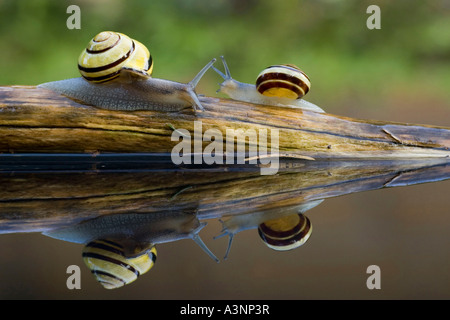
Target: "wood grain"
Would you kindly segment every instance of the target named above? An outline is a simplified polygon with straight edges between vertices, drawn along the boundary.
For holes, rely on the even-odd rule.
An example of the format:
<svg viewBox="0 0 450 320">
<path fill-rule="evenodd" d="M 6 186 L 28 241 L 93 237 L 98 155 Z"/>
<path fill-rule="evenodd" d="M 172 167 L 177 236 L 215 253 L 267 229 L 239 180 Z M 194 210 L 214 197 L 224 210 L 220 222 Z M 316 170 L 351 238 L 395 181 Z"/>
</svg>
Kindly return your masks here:
<svg viewBox="0 0 450 320">
<path fill-rule="evenodd" d="M 276 128 L 279 132 L 279 152 L 315 158 L 355 158 L 359 159 L 429 157 L 450 157 L 450 129 L 445 127 L 384 122 L 354 119 L 325 113 L 318 113 L 287 108 L 257 105 L 219 98 L 201 97 L 201 102 L 205 108 L 204 112 L 187 109 L 181 112 L 136 111 L 132 112 L 111 111 L 83 105 L 45 89 L 27 86 L 0 87 L 0 153 L 42 152 L 47 153 L 81 153 L 136 152 L 169 153 L 179 141 L 171 141 L 171 136 L 174 129 L 186 129 L 193 135 L 194 121 L 201 121 L 203 132 L 209 129 L 218 129 L 225 138 L 227 129 L 267 129 L 269 133 Z M 204 147 L 211 142 L 203 141 Z"/>
<path fill-rule="evenodd" d="M 307 161 L 295 160 L 285 164 L 277 175 L 261 175 L 258 170 L 236 171 L 226 170 L 211 172 L 200 169 L 183 169 L 159 171 L 115 172 L 90 171 L 78 172 L 19 172 L 0 172 L 0 233 L 19 232 L 42 232 L 107 215 L 136 214 L 154 214 L 171 216 L 173 212 L 189 211 L 200 219 L 207 219 L 250 214 L 295 206 L 306 202 L 388 187 L 392 187 L 450 179 L 450 163 L 444 159 L 423 160 L 330 161 Z"/>
</svg>

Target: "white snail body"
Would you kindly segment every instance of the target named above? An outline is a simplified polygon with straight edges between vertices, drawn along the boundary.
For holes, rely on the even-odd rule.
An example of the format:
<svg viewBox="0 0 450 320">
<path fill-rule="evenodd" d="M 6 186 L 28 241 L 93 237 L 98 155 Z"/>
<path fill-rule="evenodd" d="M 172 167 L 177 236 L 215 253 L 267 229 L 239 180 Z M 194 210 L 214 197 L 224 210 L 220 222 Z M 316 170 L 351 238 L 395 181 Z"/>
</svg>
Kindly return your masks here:
<svg viewBox="0 0 450 320">
<path fill-rule="evenodd" d="M 196 109 L 204 110 L 196 93 L 195 88 L 202 77 L 215 61 L 215 59 L 211 60 L 196 76 L 193 80 L 186 84 L 168 80 L 153 78 L 151 76 L 153 69 L 153 60 L 148 50 L 139 42 L 119 33 L 107 31 L 100 33 L 92 39 L 88 46 L 82 52 L 79 58 L 78 65 L 82 77 L 45 83 L 37 86 L 48 89 L 86 104 L 110 110 L 148 110 L 173 112 L 192 107 Z"/>
<path fill-rule="evenodd" d="M 301 98 L 309 91 L 310 85 L 310 81 L 304 72 L 293 65 L 283 65 L 271 66 L 263 70 L 257 77 L 256 85 L 244 83 L 238 81 L 232 78 L 228 67 L 224 57 L 221 57 L 224 66 L 225 74 L 213 67 L 216 72 L 225 79 L 220 85 L 218 92 L 222 92 L 235 100 L 258 104 L 280 106 L 303 109 L 318 112 L 324 112 L 324 110 L 314 104 Z"/>
</svg>

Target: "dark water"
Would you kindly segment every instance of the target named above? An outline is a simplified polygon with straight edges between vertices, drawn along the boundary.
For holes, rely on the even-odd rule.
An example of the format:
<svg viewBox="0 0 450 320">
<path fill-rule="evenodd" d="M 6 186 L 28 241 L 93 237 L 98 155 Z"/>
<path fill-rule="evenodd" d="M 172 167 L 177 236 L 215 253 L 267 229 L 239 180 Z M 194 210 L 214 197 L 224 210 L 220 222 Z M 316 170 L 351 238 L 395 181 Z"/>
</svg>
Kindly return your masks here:
<svg viewBox="0 0 450 320">
<path fill-rule="evenodd" d="M 353 162 L 304 164 L 301 160 L 275 176 L 264 178 L 250 168 L 225 172 L 218 167 L 203 177 L 198 168 L 173 168 L 162 158 L 151 160 L 144 155 L 131 160 L 113 157 L 90 159 L 74 157 L 53 158 L 27 157 L 3 158 L 0 167 L 1 190 L 0 213 L 0 298 L 7 299 L 356 299 L 450 299 L 450 279 L 448 272 L 450 265 L 450 223 L 449 214 L 450 169 L 448 161 L 423 163 Z M 132 229 L 139 233 L 164 224 L 159 220 L 144 220 L 144 216 L 152 218 L 158 216 L 195 217 L 208 224 L 198 233 L 206 245 L 221 261 L 217 263 L 190 238 L 183 235 L 180 240 L 156 244 L 158 257 L 154 267 L 131 284 L 112 290 L 105 290 L 94 278 L 80 256 L 84 244 L 56 239 L 40 234 L 53 229 L 70 227 L 100 216 L 126 215 L 130 217 L 137 213 L 141 219 Z M 302 247 L 285 252 L 275 251 L 267 247 L 254 227 L 236 234 L 227 259 L 223 260 L 228 244 L 228 237 L 214 238 L 222 233 L 222 220 L 236 217 L 239 212 L 247 223 L 261 212 L 282 213 L 311 202 L 318 204 L 304 213 L 311 221 L 313 228 L 310 238 Z M 69 265 L 78 265 L 81 271 L 81 289 L 68 289 L 66 281 L 70 275 L 66 271 Z M 367 267 L 377 265 L 380 271 L 380 289 L 369 289 Z M 170 224 L 160 228 L 165 230 L 177 228 Z M 357 173 L 342 169 L 359 167 Z M 191 224 L 192 219 L 181 221 L 181 225 Z"/>
</svg>

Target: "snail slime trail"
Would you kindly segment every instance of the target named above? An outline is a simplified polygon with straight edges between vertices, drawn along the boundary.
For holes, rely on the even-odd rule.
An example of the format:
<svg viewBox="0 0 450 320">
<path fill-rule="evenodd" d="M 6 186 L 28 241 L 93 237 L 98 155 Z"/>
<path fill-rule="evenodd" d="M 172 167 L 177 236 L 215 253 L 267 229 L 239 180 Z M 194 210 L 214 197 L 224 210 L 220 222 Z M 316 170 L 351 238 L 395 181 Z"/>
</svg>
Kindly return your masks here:
<svg viewBox="0 0 450 320">
<path fill-rule="evenodd" d="M 260 175 L 272 175 L 277 173 L 279 168 L 279 133 L 278 129 L 270 129 L 270 153 L 268 153 L 268 138 L 269 134 L 267 129 L 260 129 L 257 131 L 253 129 L 226 129 L 225 140 L 221 131 L 213 128 L 206 130 L 203 134 L 202 121 L 194 121 L 194 152 L 192 152 L 191 135 L 187 129 L 177 129 L 172 132 L 171 141 L 181 141 L 172 148 L 171 155 L 172 162 L 177 165 L 184 164 L 192 164 L 191 155 L 193 155 L 193 160 L 194 164 L 245 164 L 247 160 L 249 164 L 261 164 Z M 206 146 L 203 150 L 203 142 L 211 142 Z M 223 141 L 227 142 L 224 150 Z M 248 150 L 245 149 L 248 144 Z"/>
</svg>

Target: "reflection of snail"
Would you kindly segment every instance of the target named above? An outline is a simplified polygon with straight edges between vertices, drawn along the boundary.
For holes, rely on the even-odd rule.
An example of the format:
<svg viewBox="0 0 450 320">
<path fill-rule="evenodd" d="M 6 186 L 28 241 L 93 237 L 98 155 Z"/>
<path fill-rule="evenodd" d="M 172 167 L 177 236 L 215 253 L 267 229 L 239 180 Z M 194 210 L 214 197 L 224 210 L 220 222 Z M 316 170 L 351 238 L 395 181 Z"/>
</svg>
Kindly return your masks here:
<svg viewBox="0 0 450 320">
<path fill-rule="evenodd" d="M 297 248 L 304 244 L 310 237 L 312 230 L 312 226 L 309 220 L 303 213 L 311 209 L 320 204 L 324 200 L 316 200 L 290 207 L 277 208 L 273 210 L 264 211 L 247 214 L 232 216 L 223 222 L 223 230 L 221 234 L 215 237 L 215 239 L 228 235 L 229 239 L 228 247 L 225 256 L 225 260 L 229 253 L 234 236 L 238 233 L 245 230 L 258 228 L 258 234 L 267 246 L 272 249 L 279 251 L 284 251 Z"/>
<path fill-rule="evenodd" d="M 224 64 L 225 74 L 213 67 L 213 69 L 223 77 L 225 81 L 221 83 L 218 91 L 227 94 L 231 99 L 258 104 L 283 106 L 319 112 L 325 112 L 319 107 L 301 98 L 310 90 L 310 81 L 306 74 L 294 65 L 281 65 L 271 66 L 263 70 L 258 76 L 256 81 L 256 85 L 244 83 L 237 81 L 232 78 L 228 67 L 224 57 L 221 57 Z"/>
<path fill-rule="evenodd" d="M 79 70 L 83 78 L 76 78 L 40 84 L 39 87 L 46 88 L 69 97 L 97 107 L 114 110 L 141 110 L 178 111 L 188 107 L 203 109 L 195 91 L 195 87 L 207 70 L 211 67 L 215 60 L 210 61 L 197 75 L 193 80 L 186 84 L 151 77 L 153 66 L 153 60 L 147 48 L 139 42 L 117 32 L 106 31 L 98 34 L 90 41 L 87 48 L 82 51 L 78 61 Z"/>
<path fill-rule="evenodd" d="M 139 276 L 151 269 L 156 260 L 156 252 L 155 245 L 185 239 L 192 239 L 212 258 L 217 262 L 219 261 L 201 240 L 199 233 L 206 223 L 200 223 L 195 214 L 184 212 L 165 211 L 142 214 L 136 214 L 132 213 L 102 216 L 82 222 L 76 225 L 45 232 L 44 234 L 51 237 L 66 241 L 85 244 L 83 251 L 83 259 L 96 278 L 104 287 L 109 289 L 121 287 L 134 281 Z"/>
</svg>

